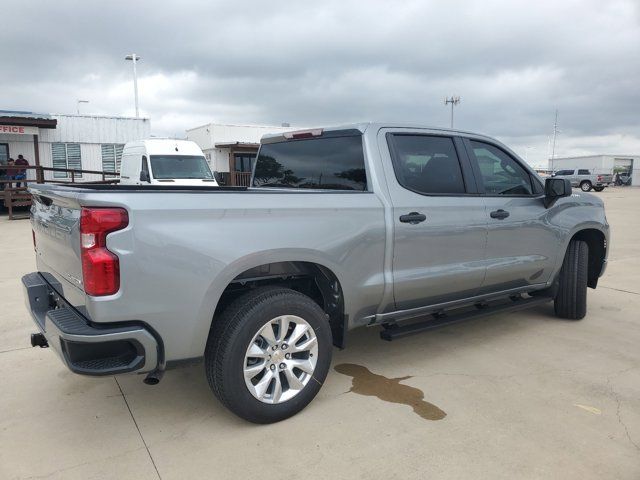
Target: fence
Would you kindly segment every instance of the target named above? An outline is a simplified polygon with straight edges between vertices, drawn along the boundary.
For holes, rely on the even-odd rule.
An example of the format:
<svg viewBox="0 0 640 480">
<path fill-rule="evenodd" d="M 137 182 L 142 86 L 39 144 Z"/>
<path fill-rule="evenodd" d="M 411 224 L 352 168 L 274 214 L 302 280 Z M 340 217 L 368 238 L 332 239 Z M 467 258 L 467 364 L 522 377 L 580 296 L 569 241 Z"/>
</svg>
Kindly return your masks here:
<svg viewBox="0 0 640 480">
<path fill-rule="evenodd" d="M 119 173 L 115 172 L 111 172 L 38 166 L 9 166 L 1 165 L 0 169 L 7 172 L 0 175 L 0 188 L 3 192 L 5 209 L 7 208 L 10 220 L 17 218 L 25 218 L 29 215 L 17 215 L 12 211 L 16 207 L 31 206 L 31 197 L 27 190 L 28 184 L 32 183 L 43 184 L 41 183 L 70 184 L 80 183 L 87 184 L 109 184 L 118 182 Z M 14 178 L 17 172 L 24 170 L 35 171 L 35 179 L 23 179 L 19 180 Z M 80 181 L 83 174 L 89 174 L 101 176 L 103 180 L 93 181 Z M 54 172 L 65 173 L 66 178 L 59 178 L 45 179 L 45 172 Z M 107 177 L 113 177 L 108 180 Z"/>
</svg>

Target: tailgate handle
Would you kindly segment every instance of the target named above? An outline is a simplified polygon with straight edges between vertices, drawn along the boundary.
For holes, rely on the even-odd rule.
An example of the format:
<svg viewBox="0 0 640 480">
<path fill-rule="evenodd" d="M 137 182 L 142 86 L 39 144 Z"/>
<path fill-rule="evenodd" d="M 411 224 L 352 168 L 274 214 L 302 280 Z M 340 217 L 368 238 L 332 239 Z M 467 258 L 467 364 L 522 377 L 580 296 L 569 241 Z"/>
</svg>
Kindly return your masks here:
<svg viewBox="0 0 640 480">
<path fill-rule="evenodd" d="M 48 207 L 49 205 L 50 207 L 53 203 L 53 201 L 51 198 L 40 195 L 38 195 L 34 194 L 33 196 L 41 203 Z"/>
</svg>

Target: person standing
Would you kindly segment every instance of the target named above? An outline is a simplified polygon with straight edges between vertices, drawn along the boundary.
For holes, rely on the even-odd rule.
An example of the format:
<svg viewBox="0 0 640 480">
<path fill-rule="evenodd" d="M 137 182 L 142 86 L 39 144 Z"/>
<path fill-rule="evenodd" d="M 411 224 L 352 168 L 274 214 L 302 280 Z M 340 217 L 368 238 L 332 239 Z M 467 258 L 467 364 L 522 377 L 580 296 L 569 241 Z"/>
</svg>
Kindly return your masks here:
<svg viewBox="0 0 640 480">
<path fill-rule="evenodd" d="M 15 166 L 29 166 L 28 160 L 24 158 L 22 154 L 19 154 L 17 160 L 15 160 Z M 16 171 L 14 179 L 19 180 L 26 180 L 26 169 L 23 168 Z M 21 185 L 19 181 L 16 185 L 19 189 Z M 24 182 L 25 187 L 28 185 Z"/>
<path fill-rule="evenodd" d="M 5 172 L 6 172 L 5 178 L 8 180 L 13 180 L 14 178 L 15 172 L 15 168 L 14 166 L 15 162 L 13 158 L 9 158 Z M 7 189 L 11 189 L 12 187 L 12 183 L 10 182 L 5 184 L 5 188 Z"/>
</svg>

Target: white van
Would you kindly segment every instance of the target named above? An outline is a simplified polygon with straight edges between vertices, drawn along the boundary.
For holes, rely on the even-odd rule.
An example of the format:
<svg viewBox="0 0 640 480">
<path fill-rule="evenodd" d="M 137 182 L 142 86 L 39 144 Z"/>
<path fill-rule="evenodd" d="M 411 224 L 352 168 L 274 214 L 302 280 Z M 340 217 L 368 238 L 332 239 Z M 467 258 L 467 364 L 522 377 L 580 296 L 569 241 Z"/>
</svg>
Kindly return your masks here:
<svg viewBox="0 0 640 480">
<path fill-rule="evenodd" d="M 176 186 L 214 186 L 218 185 L 203 153 L 196 143 L 190 141 L 166 139 L 149 139 L 126 143 L 123 149 L 120 170 L 120 185 L 153 185 Z"/>
</svg>

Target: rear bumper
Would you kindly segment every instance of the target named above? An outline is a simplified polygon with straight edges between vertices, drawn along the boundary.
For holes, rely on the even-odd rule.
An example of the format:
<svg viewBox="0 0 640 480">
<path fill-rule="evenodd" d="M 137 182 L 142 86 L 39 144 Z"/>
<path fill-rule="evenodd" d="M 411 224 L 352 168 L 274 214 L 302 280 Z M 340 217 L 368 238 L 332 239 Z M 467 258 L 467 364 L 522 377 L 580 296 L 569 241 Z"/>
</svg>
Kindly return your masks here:
<svg viewBox="0 0 640 480">
<path fill-rule="evenodd" d="M 158 342 L 150 330 L 139 324 L 127 323 L 100 325 L 91 322 L 68 304 L 38 272 L 33 272 L 22 277 L 26 305 L 37 327 L 47 340 L 48 344 L 60 357 L 70 370 L 79 374 L 96 376 L 118 374 L 132 372 L 143 373 L 156 371 L 159 367 L 160 351 Z"/>
</svg>

